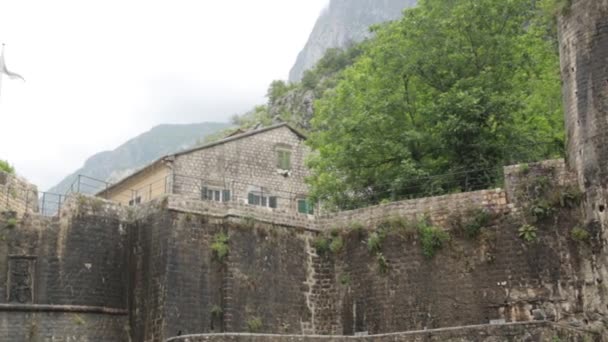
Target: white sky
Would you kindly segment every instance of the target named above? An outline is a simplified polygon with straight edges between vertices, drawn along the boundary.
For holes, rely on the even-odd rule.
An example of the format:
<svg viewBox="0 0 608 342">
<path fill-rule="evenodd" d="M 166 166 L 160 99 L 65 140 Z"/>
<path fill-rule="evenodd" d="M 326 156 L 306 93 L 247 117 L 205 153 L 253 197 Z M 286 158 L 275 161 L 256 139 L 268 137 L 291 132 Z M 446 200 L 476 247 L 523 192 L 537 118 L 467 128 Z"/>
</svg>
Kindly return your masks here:
<svg viewBox="0 0 608 342">
<path fill-rule="evenodd" d="M 185 123 L 211 121 L 227 121 L 232 114 L 243 112 L 263 102 L 267 87 L 273 79 L 286 79 L 298 53 L 302 49 L 315 22 L 328 0 L 164 0 L 109 0 L 99 1 L 77 0 L 0 0 L 0 42 L 6 43 L 5 57 L 8 69 L 24 76 L 27 82 L 3 78 L 0 102 L 0 159 L 6 159 L 17 168 L 18 173 L 38 185 L 40 189 L 47 189 L 81 166 L 88 157 L 100 151 L 113 149 L 129 139 L 160 123 Z"/>
</svg>

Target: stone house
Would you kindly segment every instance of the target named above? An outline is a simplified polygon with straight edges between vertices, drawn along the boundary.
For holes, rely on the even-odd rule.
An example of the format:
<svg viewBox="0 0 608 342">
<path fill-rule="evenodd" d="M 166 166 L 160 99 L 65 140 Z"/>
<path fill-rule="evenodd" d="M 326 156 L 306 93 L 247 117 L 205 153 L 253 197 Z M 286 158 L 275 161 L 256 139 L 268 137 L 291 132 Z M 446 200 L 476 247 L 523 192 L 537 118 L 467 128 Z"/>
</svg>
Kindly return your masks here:
<svg viewBox="0 0 608 342">
<path fill-rule="evenodd" d="M 219 141 L 163 157 L 100 192 L 98 196 L 126 205 L 134 205 L 155 199 L 165 194 L 177 194 L 208 201 L 248 205 L 288 211 L 298 211 L 302 213 L 312 213 L 312 208 L 307 200 L 308 188 L 304 180 L 309 174 L 304 160 L 310 149 L 304 143 L 306 136 L 286 123 L 281 123 L 272 126 L 245 131 L 240 130 Z"/>
</svg>

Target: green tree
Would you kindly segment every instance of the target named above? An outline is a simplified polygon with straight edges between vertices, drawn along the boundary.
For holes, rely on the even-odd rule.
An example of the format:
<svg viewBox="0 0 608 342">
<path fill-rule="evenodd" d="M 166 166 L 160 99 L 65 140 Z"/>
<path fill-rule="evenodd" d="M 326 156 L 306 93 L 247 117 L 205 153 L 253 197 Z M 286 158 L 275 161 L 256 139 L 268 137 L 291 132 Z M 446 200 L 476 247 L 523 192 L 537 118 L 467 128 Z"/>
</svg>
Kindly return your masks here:
<svg viewBox="0 0 608 342">
<path fill-rule="evenodd" d="M 314 196 L 327 204 L 347 208 L 387 199 L 398 199 L 419 195 L 471 190 L 495 185 L 500 174 L 499 166 L 522 160 L 538 159 L 560 155 L 563 144 L 558 55 L 554 39 L 550 38 L 550 26 L 533 0 L 422 0 L 417 7 L 406 11 L 401 20 L 375 28 L 375 38 L 363 44 L 355 64 L 342 72 L 336 87 L 327 91 L 317 103 L 310 144 L 318 153 L 309 161 L 314 174 L 310 180 Z M 450 174 L 443 177 L 428 177 L 439 174 Z"/>
<path fill-rule="evenodd" d="M 280 80 L 275 80 L 270 85 L 266 96 L 270 105 L 276 104 L 277 100 L 283 97 L 293 88 L 284 81 Z"/>
</svg>

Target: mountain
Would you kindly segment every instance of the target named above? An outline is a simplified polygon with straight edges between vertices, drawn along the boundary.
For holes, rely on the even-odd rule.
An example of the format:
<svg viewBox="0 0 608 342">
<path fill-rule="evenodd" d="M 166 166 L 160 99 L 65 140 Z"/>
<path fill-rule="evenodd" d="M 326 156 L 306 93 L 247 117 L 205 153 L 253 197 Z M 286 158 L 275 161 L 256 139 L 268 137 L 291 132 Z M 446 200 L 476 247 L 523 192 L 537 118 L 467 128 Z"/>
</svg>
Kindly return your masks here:
<svg viewBox="0 0 608 342">
<path fill-rule="evenodd" d="M 329 6 L 322 13 L 318 19 L 306 45 L 298 56 L 295 64 L 290 72 L 289 82 L 300 82 L 305 71 L 313 67 L 329 48 L 347 48 L 350 44 L 361 41 L 370 36 L 369 27 L 376 24 L 400 18 L 403 9 L 416 5 L 416 0 L 331 0 Z"/>
<path fill-rule="evenodd" d="M 82 167 L 47 191 L 52 193 L 65 194 L 80 174 L 100 180 L 115 181 L 124 177 L 151 162 L 165 155 L 191 147 L 203 140 L 208 136 L 231 126 L 226 123 L 206 123 L 176 125 L 170 124 L 159 125 L 144 133 L 130 140 L 112 151 L 107 151 L 96 154 L 89 158 Z M 82 182 L 91 185 L 81 187 L 82 192 L 96 192 L 102 184 L 89 180 Z"/>
</svg>

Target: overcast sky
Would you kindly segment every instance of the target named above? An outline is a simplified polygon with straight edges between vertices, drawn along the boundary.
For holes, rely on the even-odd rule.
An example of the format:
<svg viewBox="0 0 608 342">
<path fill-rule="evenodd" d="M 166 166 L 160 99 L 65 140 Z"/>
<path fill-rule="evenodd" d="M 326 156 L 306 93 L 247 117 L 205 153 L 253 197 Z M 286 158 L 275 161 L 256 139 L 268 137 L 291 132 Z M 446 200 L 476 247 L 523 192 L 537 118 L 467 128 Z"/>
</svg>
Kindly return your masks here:
<svg viewBox="0 0 608 342">
<path fill-rule="evenodd" d="M 275 79 L 286 79 L 299 51 L 303 48 L 318 16 L 329 0 L 190 0 L 153 1 L 117 0 L 92 1 L 76 0 L 0 0 L 0 41 L 6 44 L 5 56 L 8 69 L 25 77 L 26 82 L 3 79 L 0 100 L 0 159 L 6 159 L 17 168 L 18 173 L 38 185 L 40 189 L 47 189 L 81 166 L 88 157 L 103 150 L 112 150 L 127 140 L 161 123 L 186 123 L 210 121 L 227 121 L 232 114 L 244 112 L 256 104 L 263 103 L 267 86 Z"/>
</svg>

